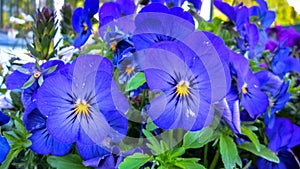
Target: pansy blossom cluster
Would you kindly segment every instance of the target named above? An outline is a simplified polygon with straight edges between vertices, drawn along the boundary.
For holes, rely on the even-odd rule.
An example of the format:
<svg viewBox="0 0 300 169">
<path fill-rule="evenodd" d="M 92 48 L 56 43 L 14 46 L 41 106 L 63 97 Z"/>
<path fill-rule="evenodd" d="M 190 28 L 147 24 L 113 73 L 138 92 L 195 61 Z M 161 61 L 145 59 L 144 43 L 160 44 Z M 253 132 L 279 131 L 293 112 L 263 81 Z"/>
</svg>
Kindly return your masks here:
<svg viewBox="0 0 300 169">
<path fill-rule="evenodd" d="M 38 57 L 30 50 L 35 62 L 27 63 L 16 68 L 5 79 L 6 88 L 17 94 L 22 106 L 17 110 L 5 109 L 5 114 L 0 112 L 0 124 L 4 126 L 4 137 L 0 134 L 0 162 L 7 166 L 15 158 L 14 153 L 25 152 L 24 158 L 34 161 L 42 155 L 47 157 L 46 164 L 58 168 L 74 166 L 99 168 L 227 168 L 300 168 L 293 148 L 300 144 L 300 140 L 297 135 L 300 131 L 300 127 L 292 123 L 289 117 L 295 116 L 295 112 L 288 106 L 299 101 L 299 74 L 300 70 L 299 49 L 300 34 L 292 28 L 286 29 L 280 26 L 270 27 L 275 19 L 275 12 L 271 11 L 264 0 L 257 0 L 258 6 L 247 7 L 240 3 L 232 6 L 220 0 L 214 0 L 214 6 L 228 17 L 227 21 L 217 22 L 218 33 L 209 32 L 214 20 L 210 23 L 197 16 L 202 6 L 202 1 L 167 1 L 136 2 L 132 0 L 119 0 L 103 3 L 98 0 L 85 0 L 82 7 L 74 9 L 72 17 L 72 26 L 76 35 L 73 41 L 73 47 L 79 49 L 69 61 L 63 62 L 58 54 L 50 58 Z M 26 135 L 15 137 L 21 134 L 15 130 L 13 136 L 8 130 L 12 127 L 26 131 Z M 22 144 L 20 148 L 15 148 L 19 139 Z M 223 32 L 229 32 L 230 36 L 225 38 Z M 182 8 L 187 5 L 189 10 Z"/>
</svg>

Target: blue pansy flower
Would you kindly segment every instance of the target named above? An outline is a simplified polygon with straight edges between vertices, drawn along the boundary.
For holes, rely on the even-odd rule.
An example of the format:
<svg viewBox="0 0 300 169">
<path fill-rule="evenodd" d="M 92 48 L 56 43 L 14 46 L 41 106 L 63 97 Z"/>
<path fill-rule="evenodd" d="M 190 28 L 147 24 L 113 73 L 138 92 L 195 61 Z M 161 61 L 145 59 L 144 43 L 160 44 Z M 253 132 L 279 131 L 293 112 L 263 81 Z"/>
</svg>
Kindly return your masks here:
<svg viewBox="0 0 300 169">
<path fill-rule="evenodd" d="M 289 72 L 300 72 L 300 60 L 295 58 L 291 56 L 290 55 L 291 50 L 288 48 L 282 47 L 285 45 L 283 44 L 281 45 L 279 45 L 279 46 L 275 52 L 271 62 L 272 72 L 282 78 L 284 76 Z"/>
<path fill-rule="evenodd" d="M 269 103 L 267 94 L 260 89 L 260 84 L 258 80 L 252 72 L 250 68 L 249 64 L 246 58 L 243 56 L 234 52 L 231 52 L 230 59 L 231 64 L 233 69 L 234 69 L 233 72 L 236 73 L 237 78 L 238 88 L 239 91 L 242 95 L 241 101 L 241 105 L 245 108 L 251 117 L 252 118 L 256 118 L 267 110 Z"/>
<path fill-rule="evenodd" d="M 274 21 L 276 15 L 274 11 L 272 11 L 268 10 L 268 6 L 266 1 L 264 0 L 256 0 L 259 5 L 259 7 L 257 6 L 253 6 L 249 9 L 250 15 L 251 16 L 255 16 L 257 17 L 257 21 L 260 21 L 263 29 L 269 28 Z"/>
<path fill-rule="evenodd" d="M 69 144 L 75 142 L 79 142 L 83 144 L 91 145 L 95 143 L 101 145 L 105 139 L 109 139 L 115 142 L 119 141 L 126 135 L 127 129 L 127 120 L 124 114 L 128 109 L 128 103 L 123 95 L 119 92 L 117 84 L 114 81 L 112 75 L 113 67 L 110 61 L 106 58 L 96 55 L 85 55 L 79 57 L 73 61 L 71 65 L 63 69 L 58 73 L 46 79 L 45 81 L 38 91 L 37 96 L 37 104 L 39 109 L 43 115 L 48 116 L 46 124 L 49 132 L 54 138 L 64 143 Z"/>
<path fill-rule="evenodd" d="M 279 77 L 268 71 L 261 71 L 255 74 L 258 79 L 260 82 L 260 88 L 265 91 L 270 93 L 271 98 L 270 101 L 270 111 L 266 111 L 264 120 L 270 129 L 271 128 L 273 127 L 275 118 L 275 113 L 276 113 L 282 109 L 289 100 L 291 95 L 288 91 L 289 85 L 291 83 L 281 80 Z"/>
<path fill-rule="evenodd" d="M 135 153 L 142 153 L 142 151 L 140 148 L 136 148 L 128 151 L 126 152 L 121 152 L 119 147 L 117 146 L 113 146 L 110 153 L 100 156 L 84 161 L 83 164 L 84 165 L 88 167 L 92 167 L 98 169 L 117 169 L 121 162 L 123 162 L 124 158 Z"/>
<path fill-rule="evenodd" d="M 128 56 L 126 55 L 133 56 L 136 51 L 136 50 L 133 43 L 131 38 L 124 38 L 124 39 L 118 42 L 116 42 L 114 55 L 112 60 L 114 65 L 114 66 L 118 67 L 119 64 L 124 60 L 124 56 Z"/>
<path fill-rule="evenodd" d="M 132 38 L 135 46 L 137 50 L 145 49 L 149 48 L 152 44 L 163 41 L 179 41 L 183 39 L 193 32 L 195 29 L 193 17 L 190 13 L 183 11 L 183 9 L 178 7 L 171 8 L 169 9 L 165 6 L 159 3 L 152 3 L 152 4 L 145 6 L 139 13 L 136 17 L 135 22 L 136 29 L 135 30 Z"/>
<path fill-rule="evenodd" d="M 130 15 L 134 13 L 136 6 L 133 0 L 118 0 L 115 2 L 106 2 L 100 7 L 99 11 L 99 15 L 100 27 L 104 26 L 105 25 L 110 22 L 111 22 L 115 19 L 117 19 L 123 16 Z"/>
<path fill-rule="evenodd" d="M 29 140 L 31 140 L 32 144 L 30 147 L 30 149 L 39 154 L 52 154 L 56 156 L 60 156 L 64 155 L 68 153 L 72 147 L 72 144 L 64 144 L 60 142 L 51 136 L 48 131 L 46 127 L 46 125 L 47 117 L 41 114 L 41 113 L 34 102 L 28 106 L 27 107 L 24 113 L 24 118 L 23 118 L 25 128 L 33 134 L 29 137 Z"/>
<path fill-rule="evenodd" d="M 74 41 L 74 47 L 78 48 L 85 44 L 89 37 L 92 33 L 92 22 L 91 18 L 98 12 L 99 6 L 99 0 L 85 0 L 84 4 L 84 8 L 79 8 L 75 9 L 75 10 L 72 17 L 72 25 L 74 30 L 78 35 Z"/>
<path fill-rule="evenodd" d="M 4 137 L 0 134 L 0 163 L 2 163 L 6 158 L 6 157 L 10 150 L 10 146 L 6 138 Z M 6 115 L 0 110 L 0 126 L 1 126 L 9 122 L 10 118 L 10 117 Z"/>
<path fill-rule="evenodd" d="M 243 54 L 244 53 L 249 52 L 247 56 L 252 57 L 256 54 L 256 47 L 258 43 L 260 38 L 259 33 L 259 31 L 256 25 L 251 23 L 250 21 L 250 17 L 249 10 L 246 6 L 243 6 L 243 3 L 240 3 L 234 7 L 233 7 L 226 3 L 219 0 L 215 0 L 217 1 L 214 1 L 214 5 L 232 21 L 235 23 L 236 30 L 239 34 L 240 36 L 236 38 L 237 44 L 237 46 Z"/>
<path fill-rule="evenodd" d="M 192 4 L 196 10 L 200 10 L 202 5 L 202 1 L 200 0 L 151 0 L 152 3 L 167 3 L 165 4 L 169 7 L 180 7 L 185 3 L 183 2 L 188 2 Z"/>
<path fill-rule="evenodd" d="M 44 63 L 37 67 L 35 63 L 29 63 L 25 64 L 20 68 L 16 70 L 11 74 L 7 77 L 6 82 L 7 89 L 11 90 L 16 89 L 24 89 L 22 92 L 22 96 L 21 98 L 22 102 L 25 107 L 29 105 L 36 99 L 35 96 L 37 90 L 44 80 L 49 77 L 56 73 L 59 69 L 63 67 L 64 63 L 62 61 L 58 60 L 52 60 Z"/>
<path fill-rule="evenodd" d="M 276 118 L 275 121 L 274 127 L 270 129 L 271 128 L 266 128 L 266 134 L 269 140 L 269 144 L 268 146 L 272 151 L 276 153 L 280 161 L 279 163 L 275 163 L 262 158 L 258 158 L 257 163 L 259 165 L 257 165 L 259 169 L 284 169 L 291 168 L 295 169 L 300 167 L 294 155 L 290 149 L 300 144 L 300 128 L 296 125 L 290 122 L 288 119 L 284 118 Z"/>
<path fill-rule="evenodd" d="M 187 46 L 180 43 L 172 42 L 160 42 L 153 45 L 146 51 L 145 62 L 145 68 L 144 70 L 148 86 L 153 91 L 160 91 L 163 93 L 152 100 L 148 110 L 149 115 L 155 124 L 162 129 L 169 129 L 182 128 L 186 130 L 199 130 L 210 123 L 212 119 L 212 114 L 211 103 L 218 101 L 225 97 L 228 88 L 227 83 L 229 78 L 225 71 L 226 67 L 221 60 L 223 60 L 220 56 L 218 52 L 228 55 L 228 52 L 221 40 L 209 33 L 201 32 L 196 32 L 188 37 L 184 42 Z M 214 79 L 218 79 L 218 83 L 215 83 Z M 203 44 L 201 47 L 201 41 Z"/>
<path fill-rule="evenodd" d="M 120 84 L 123 84 L 127 82 L 130 78 L 136 74 L 136 73 L 141 71 L 141 68 L 138 62 L 136 53 L 130 53 L 130 52 L 126 54 L 128 55 L 123 56 L 123 60 L 121 62 L 117 67 L 120 72 L 119 80 L 118 78 Z"/>
</svg>

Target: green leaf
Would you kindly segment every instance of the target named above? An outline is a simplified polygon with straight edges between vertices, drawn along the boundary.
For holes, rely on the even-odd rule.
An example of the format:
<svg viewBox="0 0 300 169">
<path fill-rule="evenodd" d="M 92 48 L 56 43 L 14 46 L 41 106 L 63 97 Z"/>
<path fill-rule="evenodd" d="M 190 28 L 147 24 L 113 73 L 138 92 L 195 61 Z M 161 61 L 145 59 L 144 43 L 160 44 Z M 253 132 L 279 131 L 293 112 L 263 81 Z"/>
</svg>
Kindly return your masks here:
<svg viewBox="0 0 300 169">
<path fill-rule="evenodd" d="M 148 131 L 143 129 L 142 131 L 146 137 L 146 139 L 150 142 L 145 144 L 151 149 L 151 150 L 153 154 L 161 154 L 162 150 L 161 148 L 161 144 L 159 142 L 156 138 L 156 137 L 151 134 L 152 133 Z"/>
<path fill-rule="evenodd" d="M 174 165 L 183 169 L 205 169 L 205 167 L 197 162 L 201 159 L 197 158 L 177 158 L 174 164 Z"/>
<path fill-rule="evenodd" d="M 176 163 L 174 165 L 183 169 L 204 169 L 206 168 L 202 165 L 198 163 L 186 161 L 182 161 L 178 162 L 174 162 Z"/>
<path fill-rule="evenodd" d="M 12 161 L 13 161 L 16 156 L 17 158 L 17 156 L 22 150 L 22 148 L 11 148 L 9 152 L 6 157 L 5 161 L 3 161 L 3 162 L 0 166 L 1 169 L 6 169 L 10 168 L 10 165 Z"/>
<path fill-rule="evenodd" d="M 25 89 L 31 86 L 35 81 L 36 80 L 34 76 L 32 75 L 27 82 L 25 82 L 22 88 L 23 89 Z"/>
<path fill-rule="evenodd" d="M 135 74 L 128 82 L 126 86 L 125 92 L 126 91 L 130 91 L 136 89 L 145 83 L 146 81 L 144 73 L 140 72 L 139 72 Z"/>
<path fill-rule="evenodd" d="M 251 131 L 248 127 L 244 126 L 242 126 L 242 134 L 244 134 L 249 137 L 249 138 L 255 146 L 255 147 L 259 153 L 260 150 L 260 143 L 258 139 L 258 138 L 255 133 Z"/>
<path fill-rule="evenodd" d="M 127 156 L 121 164 L 119 165 L 119 169 L 138 169 L 143 165 L 149 161 L 153 159 L 153 157 L 146 154 L 138 153 L 136 153 L 130 156 Z"/>
<path fill-rule="evenodd" d="M 38 79 L 38 82 L 39 86 L 43 86 L 42 85 L 44 81 L 43 75 L 42 77 L 41 75 Z"/>
<path fill-rule="evenodd" d="M 55 71 L 58 65 L 53 65 L 55 66 L 50 67 L 47 71 L 45 75 L 47 75 Z"/>
<path fill-rule="evenodd" d="M 171 158 L 179 157 L 183 155 L 185 152 L 185 148 L 184 147 L 180 147 L 176 149 L 175 149 L 172 153 L 170 157 Z"/>
<path fill-rule="evenodd" d="M 269 161 L 276 162 L 274 163 L 279 163 L 279 159 L 273 151 L 272 151 L 268 148 L 261 144 L 260 147 L 260 151 L 257 151 L 257 150 L 254 144 L 249 142 L 246 142 L 238 146 L 239 148 L 243 149 L 252 153 Z"/>
<path fill-rule="evenodd" d="M 18 67 L 17 70 L 18 71 L 25 74 L 30 75 L 31 74 L 28 69 L 20 67 Z"/>
<path fill-rule="evenodd" d="M 231 137 L 227 135 L 223 134 L 220 137 L 220 151 L 223 163 L 224 163 L 224 167 L 227 169 L 231 169 L 235 167 L 236 163 L 237 164 L 241 167 L 242 165 L 242 163 L 238 153 L 236 145 Z"/>
<path fill-rule="evenodd" d="M 50 165 L 52 167 L 59 169 L 84 169 L 88 168 L 84 166 L 83 167 L 82 160 L 79 155 L 73 154 L 69 154 L 65 156 L 48 156 L 47 161 Z"/>
<path fill-rule="evenodd" d="M 184 135 L 183 142 L 183 147 L 187 149 L 190 148 L 200 148 L 209 142 L 213 134 L 213 130 L 211 128 L 207 127 L 199 131 L 193 132 L 188 132 Z"/>
</svg>

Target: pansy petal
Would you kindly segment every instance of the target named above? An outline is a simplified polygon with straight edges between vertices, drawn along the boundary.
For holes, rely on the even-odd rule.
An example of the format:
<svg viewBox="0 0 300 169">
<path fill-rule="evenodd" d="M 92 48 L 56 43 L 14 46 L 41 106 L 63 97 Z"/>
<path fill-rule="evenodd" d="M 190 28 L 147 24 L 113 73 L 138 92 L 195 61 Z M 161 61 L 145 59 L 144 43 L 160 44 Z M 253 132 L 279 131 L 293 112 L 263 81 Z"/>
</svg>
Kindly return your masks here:
<svg viewBox="0 0 300 169">
<path fill-rule="evenodd" d="M 136 9 L 135 2 L 132 0 L 116 0 L 116 3 L 120 5 L 122 7 L 121 12 L 122 10 L 122 14 L 126 15 L 130 15 L 134 13 L 135 7 Z"/>
<path fill-rule="evenodd" d="M 33 151 L 39 154 L 51 154 L 59 156 L 67 154 L 70 150 L 72 146 L 71 144 L 64 144 L 54 139 L 49 133 L 46 128 L 46 117 L 42 115 L 38 109 L 37 108 L 35 103 L 31 103 L 27 108 L 24 114 L 24 124 L 27 130 L 29 130 L 32 134 L 29 139 L 32 141 L 32 145 L 30 147 Z"/>
<path fill-rule="evenodd" d="M 1 163 L 5 160 L 8 153 L 9 153 L 10 149 L 9 143 L 7 142 L 6 138 L 1 135 L 0 136 L 0 151 L 1 149 L 0 158 L 0 163 Z"/>
<path fill-rule="evenodd" d="M 266 111 L 269 104 L 268 97 L 266 93 L 261 91 L 259 88 L 252 87 L 254 88 L 248 88 L 248 90 L 247 94 L 243 94 L 242 97 L 241 104 L 249 113 L 249 114 L 252 118 L 256 118 L 257 117 Z"/>
<path fill-rule="evenodd" d="M 17 70 L 16 70 L 6 78 L 6 85 L 7 89 L 11 90 L 16 89 L 21 89 L 23 86 L 29 79 L 34 72 L 35 68 L 35 67 L 34 63 L 26 63 L 28 64 L 24 64 L 21 68 L 29 70 L 28 71 L 26 74 Z"/>
<path fill-rule="evenodd" d="M 92 18 L 94 14 L 95 15 L 98 11 L 99 7 L 99 0 L 85 0 L 84 3 L 84 10 L 88 13 L 90 18 Z"/>
<path fill-rule="evenodd" d="M 0 126 L 1 126 L 9 122 L 10 121 L 10 117 L 4 114 L 3 113 L 0 109 Z"/>
<path fill-rule="evenodd" d="M 82 26 L 82 22 L 84 14 L 84 9 L 82 8 L 78 8 L 73 12 L 72 19 L 72 24 L 73 28 L 76 33 L 81 33 L 83 29 Z"/>
<path fill-rule="evenodd" d="M 236 21 L 236 12 L 233 7 L 226 3 L 219 0 L 215 0 L 214 3 L 215 6 L 231 20 L 234 21 Z"/>
<path fill-rule="evenodd" d="M 99 10 L 99 14 L 100 26 L 103 26 L 104 25 L 102 20 L 106 17 L 118 18 L 122 16 L 121 12 L 121 8 L 120 5 L 114 2 L 105 2 L 101 7 Z"/>
<path fill-rule="evenodd" d="M 110 152 L 104 148 L 99 146 L 100 145 L 95 144 L 91 145 L 85 145 L 78 142 L 77 141 L 76 145 L 79 152 L 79 153 L 84 160 L 87 160 L 98 157 L 102 157 L 107 154 Z"/>
<path fill-rule="evenodd" d="M 91 30 L 87 30 L 87 32 L 79 34 L 80 35 L 76 37 L 74 41 L 74 44 L 73 44 L 75 48 L 79 48 L 79 47 L 83 46 L 88 39 L 92 33 Z"/>
</svg>

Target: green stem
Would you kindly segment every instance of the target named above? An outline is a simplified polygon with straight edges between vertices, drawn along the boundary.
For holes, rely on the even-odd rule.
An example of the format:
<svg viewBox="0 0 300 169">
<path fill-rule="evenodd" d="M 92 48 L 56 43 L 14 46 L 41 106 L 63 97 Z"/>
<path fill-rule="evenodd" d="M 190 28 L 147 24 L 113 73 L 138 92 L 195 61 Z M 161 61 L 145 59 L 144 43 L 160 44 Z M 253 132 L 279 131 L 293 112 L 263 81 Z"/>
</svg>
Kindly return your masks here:
<svg viewBox="0 0 300 169">
<path fill-rule="evenodd" d="M 215 169 L 217 164 L 219 160 L 220 155 L 219 148 L 216 152 L 216 153 L 212 162 L 209 168 L 210 169 Z"/>
<path fill-rule="evenodd" d="M 204 166 L 207 167 L 208 167 L 208 161 L 207 157 L 208 151 L 208 144 L 206 144 L 204 148 Z"/>
</svg>

